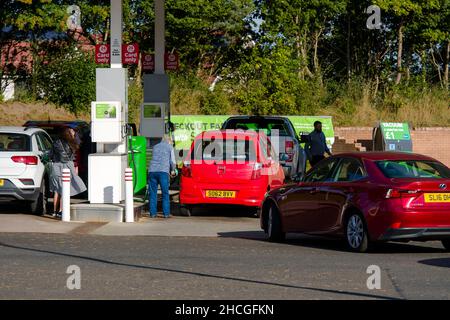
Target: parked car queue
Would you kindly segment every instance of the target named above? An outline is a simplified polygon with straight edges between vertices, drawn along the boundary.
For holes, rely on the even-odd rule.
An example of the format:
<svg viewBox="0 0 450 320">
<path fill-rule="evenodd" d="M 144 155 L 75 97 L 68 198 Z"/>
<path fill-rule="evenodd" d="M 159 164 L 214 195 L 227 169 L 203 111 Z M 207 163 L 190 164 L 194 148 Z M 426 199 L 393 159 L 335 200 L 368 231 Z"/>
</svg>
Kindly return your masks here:
<svg viewBox="0 0 450 320">
<path fill-rule="evenodd" d="M 334 155 L 323 160 L 297 180 L 286 184 L 285 177 L 269 139 L 264 133 L 248 130 L 238 129 L 205 132 L 197 136 L 192 144 L 188 157 L 183 163 L 180 187 L 180 202 L 183 214 L 190 215 L 194 207 L 210 204 L 235 205 L 247 206 L 251 211 L 258 210 L 261 226 L 270 241 L 282 241 L 288 233 L 301 233 L 343 237 L 351 251 L 366 252 L 375 242 L 392 241 L 417 241 L 440 240 L 446 249 L 450 251 L 450 169 L 440 162 L 432 158 L 412 153 L 396 152 L 363 152 Z"/>
</svg>

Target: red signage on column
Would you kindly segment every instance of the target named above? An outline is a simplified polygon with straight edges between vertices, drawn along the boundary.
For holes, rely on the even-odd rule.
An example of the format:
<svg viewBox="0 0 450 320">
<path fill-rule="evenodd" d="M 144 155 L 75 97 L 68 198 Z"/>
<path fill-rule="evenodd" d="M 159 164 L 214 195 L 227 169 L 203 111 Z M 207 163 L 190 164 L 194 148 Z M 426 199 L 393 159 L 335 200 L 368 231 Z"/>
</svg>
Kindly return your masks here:
<svg viewBox="0 0 450 320">
<path fill-rule="evenodd" d="M 134 44 L 123 44 L 122 47 L 122 63 L 125 64 L 136 64 L 138 63 L 139 51 L 139 47 L 137 43 L 132 43 Z"/>
<path fill-rule="evenodd" d="M 110 45 L 106 44 L 97 44 L 95 47 L 95 60 L 96 64 L 109 64 L 110 62 Z"/>
<path fill-rule="evenodd" d="M 154 71 L 155 63 L 154 56 L 153 54 L 145 53 L 146 54 L 142 54 L 142 70 L 145 71 Z"/>
<path fill-rule="evenodd" d="M 178 70 L 179 66 L 179 55 L 176 53 L 166 53 L 165 56 L 165 70 Z"/>
</svg>

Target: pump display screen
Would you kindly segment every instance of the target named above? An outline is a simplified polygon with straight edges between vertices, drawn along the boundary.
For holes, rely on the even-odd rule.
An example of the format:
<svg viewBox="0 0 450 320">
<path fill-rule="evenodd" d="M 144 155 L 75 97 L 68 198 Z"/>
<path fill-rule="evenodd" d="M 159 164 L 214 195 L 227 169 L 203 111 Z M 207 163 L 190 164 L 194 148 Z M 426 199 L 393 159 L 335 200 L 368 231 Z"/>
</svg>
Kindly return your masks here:
<svg viewBox="0 0 450 320">
<path fill-rule="evenodd" d="M 115 119 L 117 116 L 117 110 L 115 105 L 107 104 L 97 104 L 96 107 L 96 119 Z"/>
<path fill-rule="evenodd" d="M 144 118 L 160 118 L 161 116 L 161 107 L 158 105 L 144 105 Z"/>
</svg>

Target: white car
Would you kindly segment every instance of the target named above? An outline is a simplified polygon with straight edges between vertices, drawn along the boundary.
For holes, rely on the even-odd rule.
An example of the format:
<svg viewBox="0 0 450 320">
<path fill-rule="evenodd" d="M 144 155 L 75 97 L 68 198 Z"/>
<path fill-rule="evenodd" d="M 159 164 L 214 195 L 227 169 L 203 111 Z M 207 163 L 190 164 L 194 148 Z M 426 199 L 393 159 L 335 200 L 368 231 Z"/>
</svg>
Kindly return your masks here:
<svg viewBox="0 0 450 320">
<path fill-rule="evenodd" d="M 44 130 L 36 128 L 14 127 L 4 127 L 0 126 L 0 201 L 24 201 L 28 202 L 30 213 L 42 215 L 47 213 L 47 208 L 49 192 L 49 179 L 47 163 L 48 156 L 52 145 L 52 141 L 50 137 Z"/>
</svg>

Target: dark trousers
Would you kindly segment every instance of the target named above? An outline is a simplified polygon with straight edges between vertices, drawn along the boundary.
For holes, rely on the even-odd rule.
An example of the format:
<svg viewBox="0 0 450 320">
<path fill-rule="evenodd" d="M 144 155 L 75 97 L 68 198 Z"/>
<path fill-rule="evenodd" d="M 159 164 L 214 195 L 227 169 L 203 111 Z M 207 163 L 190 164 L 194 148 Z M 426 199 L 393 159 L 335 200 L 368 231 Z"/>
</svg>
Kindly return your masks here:
<svg viewBox="0 0 450 320">
<path fill-rule="evenodd" d="M 313 155 L 310 161 L 311 168 L 312 167 L 313 167 L 318 163 L 326 157 L 322 155 Z"/>
</svg>

